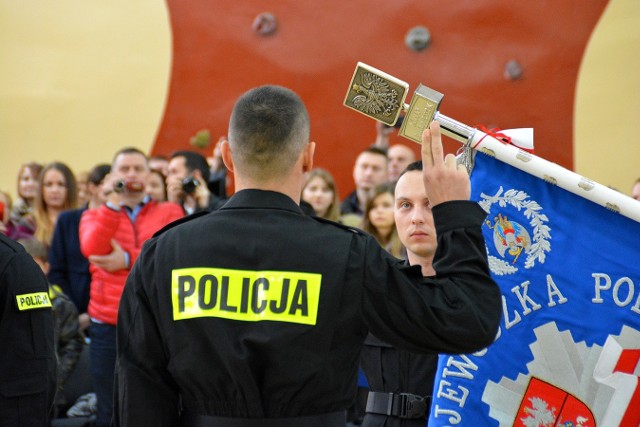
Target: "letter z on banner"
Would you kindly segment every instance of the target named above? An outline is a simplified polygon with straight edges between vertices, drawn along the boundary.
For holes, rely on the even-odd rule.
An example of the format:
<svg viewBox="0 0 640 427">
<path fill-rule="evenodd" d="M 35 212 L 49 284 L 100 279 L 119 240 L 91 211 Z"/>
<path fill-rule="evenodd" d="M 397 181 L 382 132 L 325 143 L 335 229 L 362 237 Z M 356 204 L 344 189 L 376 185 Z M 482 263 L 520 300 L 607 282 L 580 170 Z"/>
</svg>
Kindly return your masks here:
<svg viewBox="0 0 640 427">
<path fill-rule="evenodd" d="M 477 153 L 472 174 L 472 197 L 489 213 L 483 228 L 492 275 L 503 291 L 503 317 L 496 341 L 486 349 L 470 355 L 441 355 L 433 393 L 430 426 L 595 426 L 639 427 L 640 423 L 640 277 L 640 223 L 612 211 L 482 153 Z"/>
</svg>

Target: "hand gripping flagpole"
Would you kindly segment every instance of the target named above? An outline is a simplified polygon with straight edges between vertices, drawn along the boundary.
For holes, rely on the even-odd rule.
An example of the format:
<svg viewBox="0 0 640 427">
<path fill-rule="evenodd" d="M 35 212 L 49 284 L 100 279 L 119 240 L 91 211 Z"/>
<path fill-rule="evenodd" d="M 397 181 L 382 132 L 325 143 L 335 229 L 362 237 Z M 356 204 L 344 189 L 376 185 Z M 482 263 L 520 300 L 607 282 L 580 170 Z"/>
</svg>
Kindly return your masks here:
<svg viewBox="0 0 640 427">
<path fill-rule="evenodd" d="M 407 83 L 366 64 L 358 62 L 344 101 L 344 105 L 389 126 L 394 126 L 401 114 L 406 113 L 398 134 L 417 143 L 421 143 L 421 134 L 434 119 L 440 123 L 443 134 L 464 144 L 468 152 L 472 149 L 477 150 L 577 195 L 634 220 L 640 223 L 640 203 L 634 199 L 532 154 L 514 145 L 505 143 L 491 135 L 452 119 L 440 113 L 439 108 L 443 98 L 442 94 L 421 84 L 417 88 L 409 104 L 404 104 L 410 87 Z M 467 153 L 465 164 L 469 167 L 471 155 Z M 503 134 L 510 134 L 506 129 Z"/>
</svg>

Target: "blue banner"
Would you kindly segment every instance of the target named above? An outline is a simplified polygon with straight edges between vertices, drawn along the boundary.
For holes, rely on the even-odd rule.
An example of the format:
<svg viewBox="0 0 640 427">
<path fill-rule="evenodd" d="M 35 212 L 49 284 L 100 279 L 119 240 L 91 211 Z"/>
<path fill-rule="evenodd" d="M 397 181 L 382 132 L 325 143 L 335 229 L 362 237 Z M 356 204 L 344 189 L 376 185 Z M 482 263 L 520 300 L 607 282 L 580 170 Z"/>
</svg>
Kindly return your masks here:
<svg viewBox="0 0 640 427">
<path fill-rule="evenodd" d="M 503 315 L 498 336 L 491 347 L 470 355 L 440 355 L 429 426 L 583 426 L 640 426 L 640 264 L 640 223 L 627 218 L 486 155 L 478 152 L 472 174 L 472 197 L 489 213 L 483 228 L 492 273 L 503 294 Z"/>
</svg>

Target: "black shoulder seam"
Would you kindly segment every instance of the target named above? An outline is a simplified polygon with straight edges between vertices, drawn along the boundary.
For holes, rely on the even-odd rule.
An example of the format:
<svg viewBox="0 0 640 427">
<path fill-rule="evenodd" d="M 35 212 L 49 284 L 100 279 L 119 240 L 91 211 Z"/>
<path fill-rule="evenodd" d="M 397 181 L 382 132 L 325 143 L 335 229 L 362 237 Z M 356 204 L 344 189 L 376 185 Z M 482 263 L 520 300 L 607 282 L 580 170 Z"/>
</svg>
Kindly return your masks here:
<svg viewBox="0 0 640 427">
<path fill-rule="evenodd" d="M 350 226 L 343 224 L 330 220 L 323 218 L 315 216 L 309 216 L 313 219 L 319 222 L 330 224 L 348 231 L 352 232 L 356 234 L 360 234 L 364 235 L 365 233 L 361 230 L 355 227 Z"/>
<path fill-rule="evenodd" d="M 166 225 L 155 233 L 154 232 L 153 237 L 156 237 L 162 234 L 168 230 L 174 227 L 205 215 L 211 213 L 206 210 L 204 211 L 200 211 L 176 220 Z"/>
</svg>

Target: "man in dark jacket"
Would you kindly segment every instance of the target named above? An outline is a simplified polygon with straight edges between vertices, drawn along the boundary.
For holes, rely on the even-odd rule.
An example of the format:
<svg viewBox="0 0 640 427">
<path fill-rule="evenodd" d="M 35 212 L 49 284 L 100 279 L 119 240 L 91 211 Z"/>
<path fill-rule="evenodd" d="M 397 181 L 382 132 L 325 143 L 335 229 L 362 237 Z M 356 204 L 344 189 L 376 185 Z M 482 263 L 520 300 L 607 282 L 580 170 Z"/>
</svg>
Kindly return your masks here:
<svg viewBox="0 0 640 427">
<path fill-rule="evenodd" d="M 371 146 L 362 151 L 356 159 L 353 170 L 354 183 L 356 188 L 342 201 L 340 209 L 342 215 L 351 214 L 363 216 L 369 193 L 377 186 L 387 181 L 388 177 L 387 169 L 388 165 L 387 153 L 385 149 L 375 146 Z"/>
<path fill-rule="evenodd" d="M 393 345 L 413 351 L 462 353 L 484 348 L 494 340 L 501 313 L 500 292 L 489 273 L 481 226 L 486 215 L 477 204 L 468 201 L 471 186 L 465 169 L 457 167 L 453 155 L 444 159 L 438 124 L 423 134 L 424 177 L 427 183 L 440 245 L 437 277 L 424 280 L 419 267 L 408 267 L 386 253 L 372 236 L 331 222 L 304 215 L 298 206 L 305 173 L 312 168 L 315 143 L 309 141 L 309 118 L 301 98 L 286 88 L 265 85 L 247 92 L 237 101 L 230 120 L 229 139 L 221 148 L 226 167 L 234 173 L 236 192 L 221 209 L 171 227 L 147 242 L 127 281 L 118 316 L 118 361 L 116 369 L 116 425 L 193 426 L 345 426 L 345 410 L 355 397 L 359 353 L 368 330 Z"/>
<path fill-rule="evenodd" d="M 54 323 L 51 302 L 48 295 L 48 283 L 40 268 L 19 244 L 0 234 L 0 426 L 49 426 L 48 418 L 56 390 L 56 358 L 54 346 Z"/>
<path fill-rule="evenodd" d="M 167 200 L 174 203 L 180 204 L 187 215 L 207 210 L 214 210 L 223 205 L 225 200 L 211 192 L 208 186 L 210 171 L 206 158 L 197 152 L 186 150 L 181 150 L 173 153 L 168 165 L 168 173 L 166 178 L 167 194 Z"/>
</svg>

